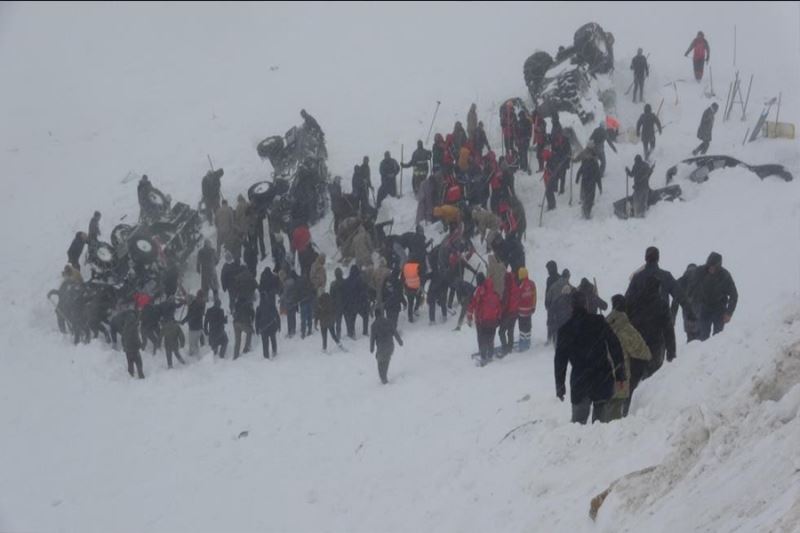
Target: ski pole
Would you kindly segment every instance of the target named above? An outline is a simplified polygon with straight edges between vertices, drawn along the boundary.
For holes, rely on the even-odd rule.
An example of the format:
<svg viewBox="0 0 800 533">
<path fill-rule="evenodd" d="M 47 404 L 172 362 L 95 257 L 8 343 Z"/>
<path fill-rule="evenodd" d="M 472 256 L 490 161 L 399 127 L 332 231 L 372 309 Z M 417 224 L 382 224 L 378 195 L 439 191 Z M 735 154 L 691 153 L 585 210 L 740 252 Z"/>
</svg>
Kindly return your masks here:
<svg viewBox="0 0 800 533">
<path fill-rule="evenodd" d="M 214 166 L 209 154 L 207 154 L 207 158 L 210 165 L 211 170 L 213 173 L 214 169 Z"/>
<path fill-rule="evenodd" d="M 435 109 L 429 130 L 429 131 L 426 137 L 426 141 L 425 144 L 427 145 L 429 141 L 429 139 L 438 111 L 441 102 L 437 100 L 436 108 Z"/>
</svg>

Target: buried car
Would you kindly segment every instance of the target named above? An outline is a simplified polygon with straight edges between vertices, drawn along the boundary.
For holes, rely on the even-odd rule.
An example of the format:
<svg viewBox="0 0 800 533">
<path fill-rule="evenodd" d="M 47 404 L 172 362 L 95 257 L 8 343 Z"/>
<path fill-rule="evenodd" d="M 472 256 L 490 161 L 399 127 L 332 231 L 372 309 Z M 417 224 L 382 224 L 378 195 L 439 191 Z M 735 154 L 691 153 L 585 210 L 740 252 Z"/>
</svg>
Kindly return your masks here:
<svg viewBox="0 0 800 533">
<path fill-rule="evenodd" d="M 673 201 L 681 198 L 682 191 L 679 185 L 670 185 L 660 189 L 651 189 L 649 193 L 648 202 L 648 207 L 653 205 L 663 200 L 669 201 Z M 613 203 L 613 207 L 615 215 L 623 220 L 633 216 L 633 195 L 618 200 Z"/>
<path fill-rule="evenodd" d="M 783 165 L 777 164 L 750 165 L 730 156 L 720 155 L 707 155 L 687 159 L 669 168 L 666 173 L 666 183 L 670 184 L 679 173 L 681 177 L 685 177 L 697 183 L 701 183 L 707 181 L 711 172 L 723 168 L 733 168 L 737 167 L 744 168 L 752 172 L 762 179 L 771 176 L 776 176 L 788 182 L 793 180 L 793 176 Z"/>
</svg>

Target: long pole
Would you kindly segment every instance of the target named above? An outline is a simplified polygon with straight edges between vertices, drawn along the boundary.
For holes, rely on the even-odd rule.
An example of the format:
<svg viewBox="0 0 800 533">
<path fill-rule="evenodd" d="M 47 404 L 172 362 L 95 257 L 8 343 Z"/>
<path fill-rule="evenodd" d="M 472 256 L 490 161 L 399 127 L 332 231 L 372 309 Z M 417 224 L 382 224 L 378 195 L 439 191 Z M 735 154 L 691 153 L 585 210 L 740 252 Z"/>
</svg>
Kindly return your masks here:
<svg viewBox="0 0 800 533">
<path fill-rule="evenodd" d="M 429 141 L 429 139 L 438 111 L 441 102 L 437 100 L 437 102 L 435 110 L 429 129 L 429 131 L 426 137 L 426 141 L 425 144 L 427 145 Z"/>
<path fill-rule="evenodd" d="M 736 62 L 737 42 L 737 27 L 738 26 L 734 25 L 734 38 L 733 61 L 733 65 L 736 66 Z"/>
<path fill-rule="evenodd" d="M 743 108 L 742 113 L 742 120 L 743 122 L 746 118 L 746 110 L 748 106 L 750 95 L 753 79 L 753 75 L 751 74 L 750 80 L 748 86 L 747 94 Z"/>
<path fill-rule="evenodd" d="M 403 192 L 403 168 L 402 164 L 404 164 L 404 146 L 405 145 L 401 144 L 401 154 L 400 161 L 401 159 L 400 176 L 400 195 L 402 198 Z"/>
<path fill-rule="evenodd" d="M 626 169 L 626 182 L 625 205 L 625 209 L 626 217 L 629 217 L 631 209 L 630 210 L 629 191 L 629 179 L 630 175 L 629 174 L 627 166 Z"/>
</svg>

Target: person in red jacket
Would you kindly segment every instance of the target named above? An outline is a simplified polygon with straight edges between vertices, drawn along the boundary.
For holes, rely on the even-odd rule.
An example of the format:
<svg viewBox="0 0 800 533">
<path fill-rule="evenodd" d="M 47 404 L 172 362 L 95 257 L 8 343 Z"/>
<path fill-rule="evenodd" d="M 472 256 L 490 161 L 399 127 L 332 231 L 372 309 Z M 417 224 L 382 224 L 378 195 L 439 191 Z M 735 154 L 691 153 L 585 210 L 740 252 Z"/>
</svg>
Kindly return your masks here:
<svg viewBox="0 0 800 533">
<path fill-rule="evenodd" d="M 534 282 L 528 278 L 528 273 L 526 267 L 522 267 L 518 270 L 519 286 L 519 302 L 518 306 L 520 338 L 519 345 L 519 351 L 525 351 L 530 348 L 531 330 L 531 316 L 535 312 L 537 296 L 536 286 Z"/>
<path fill-rule="evenodd" d="M 514 109 L 514 105 L 513 101 L 509 100 L 503 104 L 500 111 L 501 127 L 503 135 L 504 149 L 504 154 L 515 149 L 515 133 L 517 120 L 517 116 Z"/>
<path fill-rule="evenodd" d="M 478 286 L 469 305 L 467 313 L 467 319 L 470 326 L 475 323 L 477 334 L 481 366 L 485 365 L 493 358 L 495 331 L 500 320 L 502 308 L 500 300 L 494 289 L 491 279 L 485 277 L 484 273 L 479 273 L 476 278 Z"/>
<path fill-rule="evenodd" d="M 699 31 L 685 53 L 685 58 L 691 52 L 693 51 L 693 61 L 695 77 L 698 82 L 702 80 L 704 69 L 704 63 L 708 63 L 710 59 L 710 47 L 702 31 Z"/>
<path fill-rule="evenodd" d="M 502 314 L 499 332 L 502 350 L 498 357 L 501 358 L 508 354 L 512 351 L 514 342 L 514 331 L 517 319 L 519 315 L 520 292 L 520 288 L 517 282 L 517 276 L 512 272 L 507 272 L 505 276 L 503 301 L 502 302 Z"/>
</svg>

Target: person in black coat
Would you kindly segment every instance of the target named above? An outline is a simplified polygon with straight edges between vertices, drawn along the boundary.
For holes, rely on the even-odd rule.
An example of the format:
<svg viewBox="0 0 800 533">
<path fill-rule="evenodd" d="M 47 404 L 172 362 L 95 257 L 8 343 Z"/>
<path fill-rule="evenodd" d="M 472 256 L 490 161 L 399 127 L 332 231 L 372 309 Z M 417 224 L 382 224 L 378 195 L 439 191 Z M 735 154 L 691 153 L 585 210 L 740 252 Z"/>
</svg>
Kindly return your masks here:
<svg viewBox="0 0 800 533">
<path fill-rule="evenodd" d="M 399 269 L 394 269 L 389 277 L 384 281 L 382 292 L 382 299 L 387 318 L 392 322 L 396 328 L 401 309 L 406 307 L 407 305 L 404 293 L 404 288 L 403 283 L 400 277 L 401 273 Z"/>
<path fill-rule="evenodd" d="M 406 168 L 413 167 L 412 188 L 415 196 L 418 192 L 420 185 L 427 176 L 429 169 L 429 162 L 432 156 L 432 153 L 424 148 L 422 140 L 417 140 L 417 148 L 415 149 L 409 162 L 401 164 L 402 168 Z"/>
<path fill-rule="evenodd" d="M 363 212 L 370 207 L 369 202 L 369 191 L 373 189 L 371 181 L 371 175 L 369 165 L 369 158 L 364 156 L 362 164 L 355 166 L 352 181 L 352 193 L 357 199 L 359 206 L 359 211 Z"/>
<path fill-rule="evenodd" d="M 344 295 L 345 282 L 341 268 L 337 267 L 334 272 L 335 279 L 331 282 L 329 292 L 332 299 L 335 314 L 334 317 L 334 330 L 337 338 L 341 340 L 341 327 L 344 314 L 344 307 L 345 293 Z"/>
<path fill-rule="evenodd" d="M 520 169 L 530 175 L 531 173 L 528 154 L 530 147 L 532 132 L 532 124 L 530 119 L 525 111 L 521 110 L 518 115 L 518 119 L 515 126 L 516 130 L 515 141 L 520 157 Z"/>
<path fill-rule="evenodd" d="M 581 183 L 581 205 L 584 218 L 591 219 L 591 211 L 593 207 L 595 199 L 595 187 L 602 193 L 602 184 L 601 180 L 602 174 L 602 164 L 598 164 L 598 160 L 592 152 L 590 155 L 583 160 L 579 169 L 576 174 L 576 183 Z"/>
<path fill-rule="evenodd" d="M 203 320 L 205 313 L 205 296 L 202 290 L 199 290 L 194 298 L 189 305 L 186 316 L 180 324 L 188 324 L 189 352 L 190 356 L 198 354 L 200 345 L 202 340 L 203 326 Z"/>
<path fill-rule="evenodd" d="M 645 78 L 649 76 L 649 68 L 646 57 L 644 56 L 642 48 L 639 48 L 636 55 L 633 59 L 630 67 L 634 74 L 633 102 L 637 103 L 637 91 L 639 96 L 638 100 L 639 102 L 643 101 L 643 87 Z"/>
<path fill-rule="evenodd" d="M 380 208 L 383 200 L 389 195 L 395 197 L 397 196 L 397 186 L 396 177 L 400 171 L 400 167 L 397 161 L 391 157 L 390 151 L 386 151 L 379 167 L 379 171 L 381 179 L 381 183 L 377 193 L 377 208 Z"/>
<path fill-rule="evenodd" d="M 677 279 L 677 284 L 686 296 L 689 306 L 694 310 L 695 320 L 691 319 L 685 309 L 682 312 L 683 326 L 687 339 L 687 343 L 699 339 L 699 323 L 697 318 L 700 313 L 697 290 L 697 282 L 699 275 L 699 271 L 696 264 L 690 263 L 681 277 Z M 673 299 L 671 306 L 672 319 L 674 324 L 676 320 L 679 305 L 677 301 Z"/>
<path fill-rule="evenodd" d="M 705 265 L 697 272 L 697 284 L 696 288 L 699 311 L 699 331 L 698 338 L 703 341 L 708 339 L 712 332 L 712 326 L 714 335 L 723 331 L 725 325 L 731 320 L 738 302 L 738 291 L 730 273 L 722 265 L 722 256 L 714 251 L 709 256 Z"/>
<path fill-rule="evenodd" d="M 525 251 L 519 238 L 512 234 L 508 235 L 504 240 L 498 233 L 490 246 L 498 259 L 511 267 L 511 271 L 515 274 L 520 267 L 525 266 Z"/>
<path fill-rule="evenodd" d="M 376 356 L 379 376 L 382 384 L 388 384 L 388 379 L 387 374 L 389 365 L 394 349 L 394 338 L 403 347 L 403 341 L 396 329 L 396 326 L 388 319 L 384 317 L 381 309 L 376 309 L 375 314 L 376 319 L 373 323 L 370 338 L 370 353 L 375 353 L 377 348 Z"/>
<path fill-rule="evenodd" d="M 626 175 L 633 178 L 633 215 L 636 217 L 644 217 L 649 205 L 650 190 L 649 181 L 653 168 L 644 161 L 641 156 L 636 154 L 632 171 L 626 167 Z"/>
<path fill-rule="evenodd" d="M 205 213 L 208 220 L 209 224 L 213 224 L 213 215 L 220 206 L 221 194 L 221 179 L 224 174 L 223 168 L 215 170 L 211 170 L 202 178 L 201 185 L 201 189 L 203 201 L 205 208 Z"/>
<path fill-rule="evenodd" d="M 225 330 L 225 326 L 228 321 L 224 311 L 221 307 L 221 303 L 218 299 L 214 301 L 213 306 L 206 311 L 204 322 L 204 332 L 208 337 L 210 346 L 214 354 L 224 359 L 228 342 L 228 337 Z"/>
<path fill-rule="evenodd" d="M 270 267 L 265 267 L 261 275 L 259 283 L 259 289 L 262 299 L 266 297 L 275 303 L 280 292 L 281 288 L 280 284 L 280 280 Z"/>
<path fill-rule="evenodd" d="M 161 279 L 162 290 L 166 298 L 170 298 L 174 297 L 178 289 L 180 273 L 177 264 L 172 260 L 168 260 L 166 268 L 162 274 Z"/>
<path fill-rule="evenodd" d="M 245 298 L 238 298 L 235 304 L 233 315 L 234 327 L 234 351 L 233 360 L 238 359 L 240 353 L 242 334 L 245 333 L 245 343 L 241 353 L 248 353 L 251 348 L 252 335 L 254 331 L 253 326 L 255 316 L 252 301 Z"/>
<path fill-rule="evenodd" d="M 258 256 L 258 251 L 256 243 L 250 240 L 246 240 L 243 244 L 243 259 L 247 269 L 248 269 L 254 279 L 257 277 Z"/>
<path fill-rule="evenodd" d="M 87 234 L 83 232 L 77 232 L 67 252 L 69 264 L 73 266 L 76 270 L 80 270 L 79 260 L 81 255 L 88 240 Z"/>
<path fill-rule="evenodd" d="M 141 309 L 140 321 L 142 345 L 141 349 L 146 351 L 148 340 L 153 344 L 153 355 L 155 355 L 160 345 L 160 329 L 161 314 L 159 306 L 153 303 L 149 303 Z"/>
<path fill-rule="evenodd" d="M 641 291 L 634 293 L 632 299 L 625 298 L 630 321 L 645 341 L 652 355 L 642 379 L 646 379 L 658 371 L 663 364 L 666 352 L 666 361 L 673 361 L 676 356 L 676 344 L 671 312 L 668 303 L 660 296 L 661 282 L 655 275 L 645 278 L 644 285 Z"/>
<path fill-rule="evenodd" d="M 697 138 L 701 140 L 701 144 L 691 152 L 695 156 L 699 154 L 704 155 L 708 150 L 712 137 L 712 133 L 715 116 L 718 109 L 718 105 L 715 101 L 710 107 L 705 110 L 701 118 L 701 122 L 698 128 L 697 134 Z"/>
<path fill-rule="evenodd" d="M 566 393 L 565 383 L 567 363 L 571 364 L 570 387 L 572 410 L 572 422 L 583 424 L 587 422 L 591 409 L 593 421 L 607 422 L 606 404 L 615 393 L 615 380 L 617 388 L 623 388 L 625 380 L 624 362 L 622 348 L 618 339 L 606 321 L 602 316 L 589 314 L 586 309 L 586 296 L 580 292 L 575 292 L 572 297 L 573 316 L 558 330 L 556 352 L 554 361 L 556 392 L 557 397 L 563 401 Z"/>
<path fill-rule="evenodd" d="M 352 339 L 355 339 L 355 324 L 356 316 L 360 314 L 363 318 L 363 334 L 368 335 L 368 317 L 369 303 L 368 288 L 361 276 L 361 272 L 357 265 L 352 265 L 348 277 L 343 283 L 342 289 L 343 305 L 343 310 L 347 332 L 347 336 Z"/>
<path fill-rule="evenodd" d="M 594 150 L 599 162 L 600 179 L 604 176 L 606 165 L 605 146 L 606 142 L 615 154 L 617 151 L 615 146 L 608 134 L 605 122 L 601 122 L 599 126 L 594 130 L 590 136 L 590 141 L 594 142 Z"/>
<path fill-rule="evenodd" d="M 668 271 L 659 268 L 660 252 L 657 247 L 648 247 L 645 252 L 645 266 L 638 270 L 632 277 L 625 295 L 626 302 L 630 302 L 638 297 L 639 294 L 644 291 L 646 282 L 649 277 L 656 277 L 660 283 L 660 289 L 659 294 L 662 300 L 669 305 L 671 297 L 687 310 L 692 311 L 688 306 L 688 302 L 683 291 L 678 285 L 672 274 Z M 628 311 L 629 318 L 633 318 Z M 690 316 L 695 316 L 693 312 Z"/>
<path fill-rule="evenodd" d="M 643 113 L 638 119 L 636 128 L 637 134 L 642 140 L 645 159 L 648 161 L 656 143 L 655 131 L 657 127 L 660 136 L 662 133 L 662 126 L 658 117 L 652 111 L 650 104 L 645 104 Z"/>
<path fill-rule="evenodd" d="M 233 311 L 234 303 L 236 299 L 236 278 L 246 267 L 240 264 L 239 260 L 233 256 L 230 252 L 226 252 L 225 257 L 226 261 L 221 270 L 220 277 L 220 283 L 222 291 L 228 293 L 229 299 L 229 312 Z"/>
<path fill-rule="evenodd" d="M 263 356 L 267 359 L 271 359 L 269 347 L 271 343 L 272 349 L 272 358 L 277 354 L 277 333 L 280 329 L 280 317 L 274 300 L 264 299 L 261 300 L 256 310 L 255 319 L 255 325 L 256 333 L 261 336 Z"/>
</svg>

